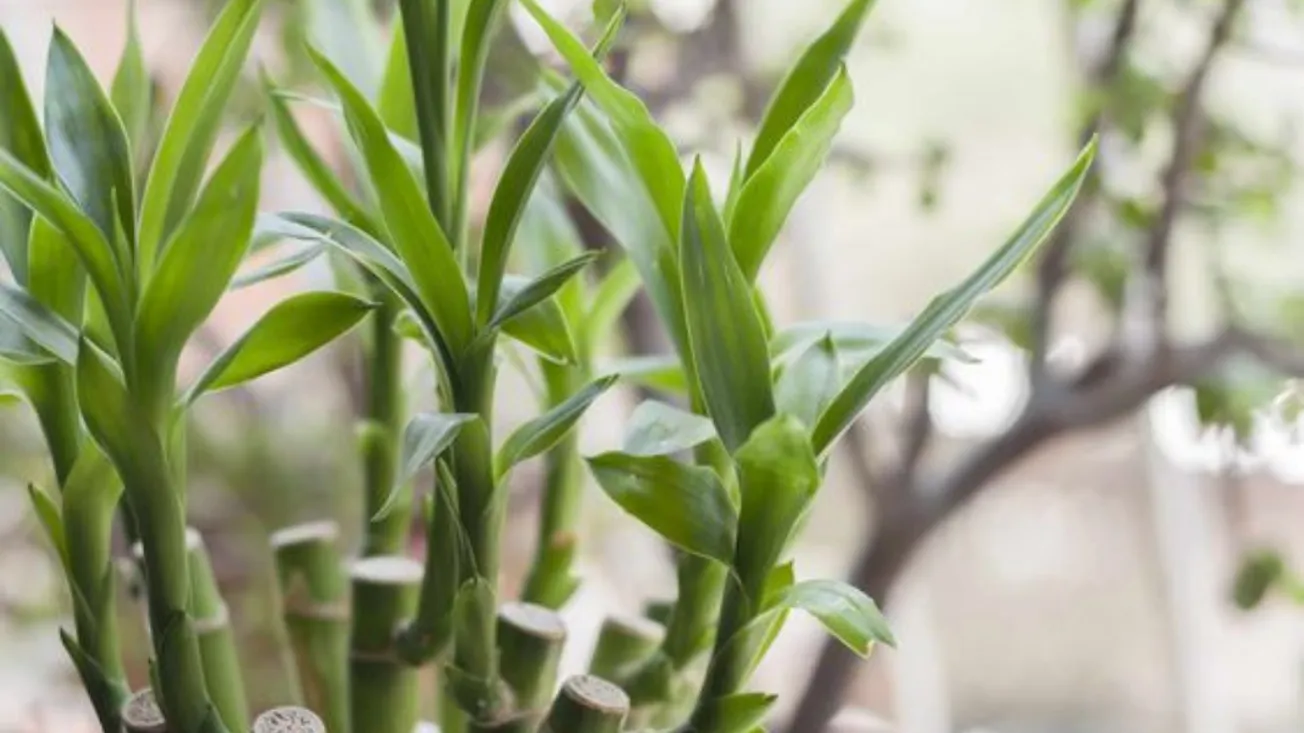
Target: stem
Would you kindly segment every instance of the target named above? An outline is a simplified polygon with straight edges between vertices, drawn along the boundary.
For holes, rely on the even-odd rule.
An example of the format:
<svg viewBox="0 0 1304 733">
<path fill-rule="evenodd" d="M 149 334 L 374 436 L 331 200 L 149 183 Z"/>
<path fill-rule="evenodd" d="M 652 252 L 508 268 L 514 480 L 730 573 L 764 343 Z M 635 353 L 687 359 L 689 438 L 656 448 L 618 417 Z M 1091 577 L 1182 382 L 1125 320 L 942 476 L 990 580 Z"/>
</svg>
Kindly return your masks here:
<svg viewBox="0 0 1304 733">
<path fill-rule="evenodd" d="M 660 624 L 639 616 L 612 616 L 604 621 L 589 667 L 590 674 L 609 679 L 622 679 L 640 664 L 651 658 L 665 638 L 665 628 Z"/>
<path fill-rule="evenodd" d="M 381 305 L 371 317 L 371 349 L 369 354 L 367 381 L 369 394 L 363 440 L 363 453 L 366 520 L 362 552 L 364 556 L 401 554 L 406 544 L 412 509 L 411 491 L 403 489 L 386 517 L 378 521 L 371 519 L 379 513 L 393 490 L 404 418 L 404 397 L 402 379 L 402 339 L 393 329 L 400 309 L 393 296 L 377 292 Z"/>
<path fill-rule="evenodd" d="M 750 605 L 745 591 L 737 584 L 731 583 L 726 586 L 715 644 L 706 678 L 703 684 L 688 727 L 699 733 L 713 733 L 719 729 L 714 710 L 714 701 L 742 690 L 749 672 L 749 654 L 752 650 L 745 645 L 730 644 L 735 635 L 751 621 Z"/>
<path fill-rule="evenodd" d="M 566 629 L 560 617 L 550 609 L 527 603 L 508 603 L 499 610 L 498 629 L 503 679 L 513 693 L 516 717 L 529 719 L 531 731 L 542 715 L 554 688 L 562 650 L 566 639 Z"/>
<path fill-rule="evenodd" d="M 394 647 L 395 632 L 401 621 L 412 615 L 422 574 L 421 564 L 397 555 L 361 559 L 351 566 L 354 612 L 350 640 L 351 730 L 372 733 L 412 733 L 418 719 L 419 671 L 399 660 Z"/>
<path fill-rule="evenodd" d="M 224 724 L 232 731 L 243 730 L 249 718 L 241 668 L 229 619 L 229 611 L 220 594 L 202 538 L 196 530 L 188 529 L 186 535 L 189 563 L 191 599 L 191 612 L 199 642 L 208 692 Z"/>
<path fill-rule="evenodd" d="M 348 588 L 337 549 L 338 527 L 332 522 L 315 522 L 282 529 L 272 535 L 271 544 L 274 551 L 281 597 L 283 618 L 293 653 L 303 702 L 310 709 L 321 714 L 330 733 L 350 733 L 348 708 Z"/>
<path fill-rule="evenodd" d="M 156 700 L 152 689 L 147 687 L 132 694 L 124 703 L 121 709 L 121 717 L 126 733 L 168 733 L 168 727 Z"/>
<path fill-rule="evenodd" d="M 450 228 L 449 198 L 450 144 L 449 133 L 451 114 L 450 76 L 451 56 L 450 29 L 450 2 L 446 0 L 399 0 L 412 78 L 428 198 L 431 210 L 449 238 L 458 238 L 458 233 Z"/>
<path fill-rule="evenodd" d="M 550 712 L 538 733 L 619 733 L 629 712 L 630 701 L 627 695 L 618 687 L 598 677 L 590 676 L 577 676 L 569 679 L 558 694 Z"/>
<path fill-rule="evenodd" d="M 325 733 L 329 730 L 334 733 L 334 729 L 328 729 L 322 719 L 311 711 L 300 707 L 289 706 L 269 710 L 258 716 L 252 727 L 253 733 Z"/>
</svg>

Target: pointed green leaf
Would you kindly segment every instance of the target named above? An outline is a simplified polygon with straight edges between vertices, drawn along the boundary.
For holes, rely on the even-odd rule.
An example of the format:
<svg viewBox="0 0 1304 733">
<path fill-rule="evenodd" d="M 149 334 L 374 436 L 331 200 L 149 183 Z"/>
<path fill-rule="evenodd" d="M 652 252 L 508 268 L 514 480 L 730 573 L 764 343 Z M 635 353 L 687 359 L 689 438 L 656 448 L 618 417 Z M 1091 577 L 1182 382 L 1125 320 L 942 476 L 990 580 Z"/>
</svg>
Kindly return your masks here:
<svg viewBox="0 0 1304 733">
<path fill-rule="evenodd" d="M 465 424 L 478 418 L 470 414 L 419 413 L 409 422 L 404 431 L 399 473 L 388 497 L 370 521 L 381 521 L 389 515 L 396 499 L 405 486 L 414 479 L 423 468 L 433 462 L 451 446 Z"/>
<path fill-rule="evenodd" d="M 232 280 L 229 290 L 237 290 L 280 277 L 294 272 L 314 261 L 327 251 L 327 245 L 321 244 L 316 244 L 303 247 L 283 257 L 272 261 L 264 265 L 239 275 Z"/>
<path fill-rule="evenodd" d="M 213 174 L 194 207 L 161 257 L 157 269 L 148 280 L 137 315 L 137 357 L 143 368 L 164 376 L 172 369 L 186 341 L 208 316 L 226 290 L 250 243 L 259 195 L 262 154 L 262 144 L 256 128 L 251 128 L 237 142 Z"/>
<path fill-rule="evenodd" d="M 668 541 L 686 552 L 728 564 L 732 561 L 738 522 L 737 512 L 718 476 L 708 468 L 687 466 L 664 456 L 639 457 L 612 451 L 588 459 L 589 467 L 603 490 L 620 506 Z"/>
<path fill-rule="evenodd" d="M 585 253 L 538 276 L 512 295 L 506 302 L 499 306 L 489 326 L 495 328 L 554 296 L 560 288 L 587 266 L 599 257 L 598 253 Z"/>
<path fill-rule="evenodd" d="M 415 141 L 418 137 L 416 115 L 411 76 L 408 65 L 408 53 L 401 18 L 396 18 L 386 66 L 377 97 L 377 110 L 385 126 L 395 134 L 410 141 Z"/>
<path fill-rule="evenodd" d="M 654 400 L 649 400 L 640 404 L 631 415 L 622 448 L 625 453 L 636 456 L 668 456 L 689 450 L 716 437 L 715 427 L 709 419 Z"/>
<path fill-rule="evenodd" d="M 514 466 L 551 448 L 571 431 L 594 401 L 614 385 L 616 381 L 612 376 L 595 380 L 564 401 L 537 418 L 522 425 L 509 436 L 499 450 L 495 462 L 497 476 L 502 477 Z"/>
<path fill-rule="evenodd" d="M 777 565 L 821 484 L 821 474 L 804 425 L 791 416 L 781 415 L 759 427 L 735 457 L 742 503 L 735 566 L 744 588 L 754 604 L 759 604 L 772 569 Z"/>
<path fill-rule="evenodd" d="M 33 221 L 28 244 L 28 261 L 29 265 L 28 292 L 37 300 L 68 321 L 77 322 L 81 320 L 85 310 L 85 273 L 66 237 L 45 220 L 39 218 Z"/>
<path fill-rule="evenodd" d="M 416 289 L 452 349 L 457 353 L 469 343 L 472 326 L 469 296 L 459 264 L 448 239 L 426 203 L 417 182 L 396 150 L 379 117 L 360 92 L 327 59 L 314 52 L 313 59 L 340 98 L 351 134 L 362 153 L 373 184 L 377 190 L 384 223 L 396 251 L 407 266 L 416 285 Z"/>
<path fill-rule="evenodd" d="M 853 103 L 852 87 L 844 69 L 840 69 L 825 91 L 784 136 L 768 160 L 745 183 L 729 221 L 729 242 L 742 270 L 749 281 L 755 280 L 768 253 L 797 201 L 825 162 L 834 138 Z"/>
<path fill-rule="evenodd" d="M 652 356 L 630 357 L 611 361 L 603 366 L 602 373 L 617 376 L 640 386 L 676 395 L 688 395 L 687 377 L 679 359 L 672 355 L 654 355 Z"/>
<path fill-rule="evenodd" d="M 640 281 L 638 272 L 631 260 L 625 259 L 610 269 L 598 284 L 591 300 L 583 314 L 583 326 L 586 335 L 584 341 L 592 349 L 610 337 L 622 316 L 639 291 Z"/>
<path fill-rule="evenodd" d="M 777 600 L 776 608 L 788 608 L 804 611 L 821 623 L 828 632 L 861 657 L 868 657 L 875 642 L 895 646 L 895 639 L 886 622 L 873 600 L 857 589 L 843 582 L 827 580 L 803 581 L 792 586 Z"/>
<path fill-rule="evenodd" d="M 27 485 L 29 498 L 48 539 L 54 547 L 64 568 L 69 568 L 69 560 L 65 533 L 59 507 L 55 500 L 37 485 L 30 483 Z"/>
<path fill-rule="evenodd" d="M 805 50 L 797 62 L 780 84 L 764 115 L 746 167 L 746 178 L 750 179 L 769 159 L 782 140 L 808 110 L 821 96 L 842 67 L 864 21 L 877 0 L 851 0 L 832 26 Z"/>
<path fill-rule="evenodd" d="M 430 206 L 427 210 L 440 226 L 449 227 L 449 195 L 453 166 L 450 160 L 452 154 L 451 133 L 453 98 L 450 90 L 453 62 L 453 41 L 451 29 L 451 3 L 425 0 L 399 0 L 415 106 L 419 142 L 421 147 Z M 449 336 L 450 341 L 460 345 L 466 342 Z"/>
<path fill-rule="evenodd" d="M 461 168 L 469 163 L 481 100 L 481 92 L 491 43 L 510 4 L 510 0 L 480 0 L 469 4 L 461 39 L 456 73 L 455 106 L 451 149 L 457 152 L 451 178 L 456 191 L 459 181 L 463 181 L 470 172 Z"/>
<path fill-rule="evenodd" d="M 149 445 L 157 445 L 157 438 L 153 436 L 139 443 L 135 424 L 131 420 L 131 402 L 117 368 L 110 358 L 84 338 L 79 344 L 76 365 L 76 382 L 80 406 L 88 431 L 117 465 L 122 466 L 124 461 Z"/>
<path fill-rule="evenodd" d="M 812 439 L 818 453 L 823 454 L 852 423 L 879 390 L 905 371 L 945 332 L 960 321 L 978 299 L 1005 279 L 1044 242 L 1074 200 L 1094 158 L 1097 143 L 1093 140 L 1082 152 L 1075 164 L 1053 187 L 1006 243 L 958 286 L 934 298 L 910 326 L 857 372 L 820 417 L 816 425 Z"/>
<path fill-rule="evenodd" d="M 141 203 L 138 255 L 141 273 L 149 273 L 164 244 L 185 216 L 201 186 L 207 161 L 222 125 L 224 109 L 242 70 L 261 12 L 262 0 L 230 0 L 216 21 L 194 61 L 164 128 L 148 177 Z"/>
<path fill-rule="evenodd" d="M 701 710 L 694 718 L 695 725 L 715 733 L 752 733 L 765 719 L 778 696 L 770 693 L 754 692 L 740 692 L 709 700 L 703 704 Z"/>
<path fill-rule="evenodd" d="M 73 42 L 56 26 L 49 48 L 45 94 L 45 120 L 47 141 L 55 171 L 73 198 L 107 238 L 112 239 L 119 224 L 123 227 L 129 241 L 133 239 L 135 224 L 133 168 L 125 131 L 107 96 Z M 130 252 L 118 251 L 118 259 L 126 261 Z"/>
<path fill-rule="evenodd" d="M 28 294 L 14 287 L 0 283 L 0 312 L 29 339 L 50 354 L 67 364 L 74 364 L 77 359 L 77 332 L 75 328 Z"/>
<path fill-rule="evenodd" d="M 0 106 L 5 112 L 0 118 L 0 150 L 6 151 L 41 178 L 49 177 L 50 169 L 44 138 L 19 65 L 6 34 L 0 28 Z M 0 254 L 6 261 L 17 283 L 26 284 L 27 270 L 25 241 L 32 217 L 29 209 L 0 191 Z"/>
<path fill-rule="evenodd" d="M 681 251 L 685 310 L 692 349 L 692 359 L 706 405 L 726 448 L 732 452 L 742 445 L 755 427 L 770 418 L 775 411 L 770 375 L 768 349 L 764 328 L 753 301 L 751 288 L 728 247 L 721 221 L 712 200 L 708 182 L 699 161 L 689 185 L 689 199 L 685 205 Z"/>
<path fill-rule="evenodd" d="M 58 363 L 56 359 L 25 336 L 21 328 L 0 308 L 0 361 L 18 367 L 31 367 Z M 0 375 L 17 382 L 18 378 L 13 374 L 0 369 Z M 11 386 L 0 380 L 0 390 Z M 31 395 L 27 394 L 27 400 L 32 401 Z M 24 394 L 30 390 L 20 388 Z"/>
<path fill-rule="evenodd" d="M 152 115 L 153 101 L 152 83 L 144 57 L 139 32 L 135 0 L 129 0 L 127 7 L 127 40 L 111 85 L 110 95 L 113 105 L 120 117 L 130 145 L 135 153 L 139 154 Z"/>
<path fill-rule="evenodd" d="M 813 426 L 823 411 L 836 395 L 841 385 L 841 366 L 838 352 L 831 335 L 827 335 L 811 345 L 784 369 L 774 391 L 779 412 L 795 416 L 808 426 Z"/>
<path fill-rule="evenodd" d="M 294 363 L 313 353 L 351 329 L 375 308 L 376 304 L 347 294 L 331 292 L 309 292 L 296 295 L 277 304 L 210 364 L 189 391 L 185 403 L 191 403 L 204 393 L 222 390 L 251 380 Z"/>
<path fill-rule="evenodd" d="M 574 364 L 577 358 L 575 342 L 566 318 L 554 299 L 543 300 L 501 323 L 503 333 L 527 346 L 542 356 L 556 363 Z M 530 285 L 530 281 L 514 276 L 507 276 L 503 282 L 503 288 L 500 298 L 500 308 L 505 308 Z"/>
<path fill-rule="evenodd" d="M 811 347 L 826 337 L 831 338 L 840 355 L 850 362 L 864 361 L 878 354 L 905 330 L 900 326 L 880 326 L 862 323 L 830 321 L 809 321 L 790 326 L 778 332 L 771 340 L 770 347 L 775 364 L 785 365 L 802 355 Z M 944 337 L 931 345 L 925 354 L 926 358 L 952 360 L 971 363 L 976 360 L 955 343 Z"/>
</svg>

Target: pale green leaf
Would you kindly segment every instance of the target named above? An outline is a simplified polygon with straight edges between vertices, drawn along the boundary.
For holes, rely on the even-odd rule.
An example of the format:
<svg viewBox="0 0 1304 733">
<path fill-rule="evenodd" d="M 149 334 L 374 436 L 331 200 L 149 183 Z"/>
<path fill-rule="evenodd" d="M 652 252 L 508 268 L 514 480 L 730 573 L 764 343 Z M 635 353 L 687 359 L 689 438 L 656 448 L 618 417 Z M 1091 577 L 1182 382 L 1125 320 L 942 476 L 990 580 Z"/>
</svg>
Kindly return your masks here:
<svg viewBox="0 0 1304 733">
<path fill-rule="evenodd" d="M 589 407 L 617 381 L 614 377 L 602 377 L 585 386 L 570 397 L 538 417 L 517 428 L 504 442 L 495 459 L 496 472 L 499 477 L 503 476 L 514 466 L 551 448 L 572 430 Z"/>
<path fill-rule="evenodd" d="M 623 452 L 636 456 L 668 456 L 689 450 L 716 437 L 715 428 L 709 419 L 654 400 L 649 400 L 640 404 L 631 415 L 622 447 Z"/>
<path fill-rule="evenodd" d="M 815 580 L 797 583 L 786 590 L 776 602 L 776 608 L 789 608 L 806 612 L 822 624 L 828 632 L 861 657 L 867 657 L 876 642 L 895 647 L 895 639 L 884 618 L 873 600 L 857 589 L 841 581 Z"/>
</svg>

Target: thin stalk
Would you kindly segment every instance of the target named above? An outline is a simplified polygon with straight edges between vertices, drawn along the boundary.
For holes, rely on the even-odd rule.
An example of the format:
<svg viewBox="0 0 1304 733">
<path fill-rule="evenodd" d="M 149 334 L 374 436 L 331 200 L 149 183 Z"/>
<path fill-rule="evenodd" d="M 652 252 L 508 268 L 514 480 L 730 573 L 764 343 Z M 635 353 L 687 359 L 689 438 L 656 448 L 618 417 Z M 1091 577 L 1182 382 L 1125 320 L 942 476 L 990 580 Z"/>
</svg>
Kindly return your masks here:
<svg viewBox="0 0 1304 733">
<path fill-rule="evenodd" d="M 202 538 L 197 531 L 190 528 L 187 532 L 191 598 L 191 611 L 199 641 L 206 685 L 210 696 L 224 724 L 232 731 L 243 730 L 250 718 L 241 669 L 227 606 L 221 597 Z"/>
<path fill-rule="evenodd" d="M 538 733 L 619 733 L 629 712 L 630 701 L 625 692 L 615 685 L 598 677 L 590 676 L 577 676 L 569 679 L 558 694 L 548 715 Z"/>
<path fill-rule="evenodd" d="M 604 621 L 590 662 L 589 674 L 609 679 L 622 679 L 655 653 L 665 638 L 665 629 L 661 624 L 639 616 L 612 616 Z"/>
<path fill-rule="evenodd" d="M 121 717 L 126 733 L 168 733 L 169 729 L 151 688 L 144 688 L 131 695 L 124 703 L 121 709 Z"/>
<path fill-rule="evenodd" d="M 252 729 L 253 733 L 327 733 L 328 729 L 323 720 L 311 711 L 300 707 L 289 706 L 276 708 L 260 714 L 253 724 Z"/>
<path fill-rule="evenodd" d="M 401 554 L 406 546 L 412 511 L 411 492 L 401 492 L 383 519 L 374 520 L 391 494 L 397 471 L 398 451 L 404 420 L 404 396 L 402 380 L 402 338 L 393 330 L 400 309 L 393 296 L 378 289 L 373 295 L 382 304 L 371 316 L 370 350 L 367 367 L 368 402 L 362 437 L 365 496 L 365 522 L 362 555 L 367 556 Z"/>
<path fill-rule="evenodd" d="M 315 522 L 282 529 L 272 535 L 271 542 L 276 564 L 283 618 L 293 654 L 303 703 L 321 716 L 331 733 L 349 733 L 351 723 L 348 710 L 348 646 L 349 642 L 348 587 L 337 548 L 338 528 L 333 522 Z"/>
<path fill-rule="evenodd" d="M 430 207 L 446 234 L 456 245 L 460 234 L 451 228 L 450 174 L 451 122 L 451 16 L 449 0 L 400 0 L 399 4 L 412 78 L 428 199 Z"/>
<path fill-rule="evenodd" d="M 350 637 L 351 730 L 372 733 L 412 733 L 418 721 L 419 671 L 400 660 L 394 647 L 395 633 L 400 623 L 413 613 L 422 573 L 421 565 L 407 558 L 395 556 L 380 556 L 356 561 L 350 569 L 353 592 L 353 619 Z"/>
</svg>

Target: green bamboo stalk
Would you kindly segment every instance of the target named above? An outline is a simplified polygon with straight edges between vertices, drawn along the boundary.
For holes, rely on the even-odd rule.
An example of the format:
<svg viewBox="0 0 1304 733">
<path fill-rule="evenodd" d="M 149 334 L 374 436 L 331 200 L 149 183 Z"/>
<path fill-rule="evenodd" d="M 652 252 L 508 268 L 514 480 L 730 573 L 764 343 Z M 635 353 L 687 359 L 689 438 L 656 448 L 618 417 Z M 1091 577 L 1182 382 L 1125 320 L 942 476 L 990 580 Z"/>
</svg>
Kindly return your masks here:
<svg viewBox="0 0 1304 733">
<path fill-rule="evenodd" d="M 274 533 L 271 538 L 281 595 L 282 613 L 294 658 L 303 703 L 321 716 L 331 733 L 350 733 L 350 722 L 348 708 L 348 647 L 349 643 L 348 586 L 337 548 L 338 526 L 332 522 L 313 522 L 285 528 Z"/>
<path fill-rule="evenodd" d="M 576 525 L 582 498 L 584 471 L 580 456 L 578 435 L 572 432 L 545 454 L 545 471 L 537 546 L 522 596 L 523 600 L 550 608 L 560 608 L 572 595 L 577 585 L 572 568 L 576 551 Z M 554 364 L 540 358 L 540 368 L 545 381 L 548 409 L 561 403 L 587 382 L 583 371 L 574 367 Z"/>
<path fill-rule="evenodd" d="M 498 614 L 498 632 L 502 675 L 513 696 L 513 730 L 533 731 L 544 713 L 554 689 L 562 651 L 566 638 L 566 628 L 561 618 L 554 611 L 537 605 L 525 603 L 509 603 L 503 605 Z M 490 728 L 472 725 L 472 731 L 502 730 L 502 727 Z"/>
<path fill-rule="evenodd" d="M 350 569 L 353 593 L 353 617 L 350 638 L 350 682 L 351 730 L 369 733 L 412 733 L 418 719 L 419 670 L 403 662 L 395 652 L 395 635 L 400 623 L 409 617 L 415 609 L 417 593 L 422 577 L 422 565 L 407 558 L 396 556 L 379 556 L 355 561 Z"/>
<path fill-rule="evenodd" d="M 168 733 L 169 729 L 161 710 L 156 700 L 152 689 L 147 687 L 135 692 L 125 701 L 121 710 L 121 720 L 127 733 Z"/>
<path fill-rule="evenodd" d="M 665 626 L 640 616 L 610 616 L 604 621 L 590 662 L 589 673 L 595 676 L 616 680 L 623 678 L 654 654 L 665 638 Z"/>
<path fill-rule="evenodd" d="M 252 733 L 326 733 L 328 729 L 323 721 L 313 712 L 304 708 L 293 706 L 275 708 L 261 713 L 254 722 L 252 729 Z"/>
<path fill-rule="evenodd" d="M 619 733 L 629 712 L 630 700 L 622 689 L 602 678 L 585 675 L 570 678 L 559 692 L 547 717 L 538 733 Z"/>
<path fill-rule="evenodd" d="M 391 495 L 397 472 L 398 455 L 404 419 L 404 396 L 402 376 L 402 339 L 394 328 L 400 308 L 393 295 L 377 286 L 371 295 L 382 305 L 370 316 L 370 341 L 366 378 L 368 398 L 361 436 L 365 495 L 364 509 L 365 513 L 363 556 L 402 554 L 407 542 L 413 503 L 410 491 L 401 491 L 384 518 L 375 519 Z"/>
</svg>

